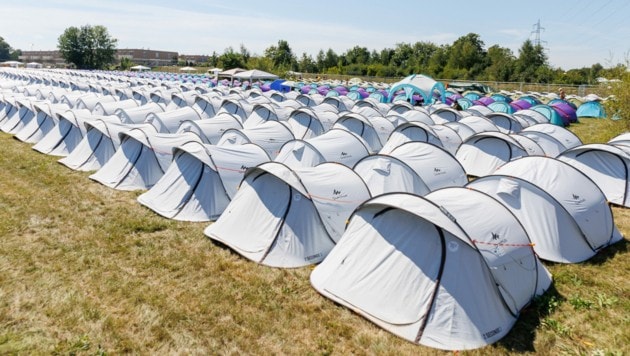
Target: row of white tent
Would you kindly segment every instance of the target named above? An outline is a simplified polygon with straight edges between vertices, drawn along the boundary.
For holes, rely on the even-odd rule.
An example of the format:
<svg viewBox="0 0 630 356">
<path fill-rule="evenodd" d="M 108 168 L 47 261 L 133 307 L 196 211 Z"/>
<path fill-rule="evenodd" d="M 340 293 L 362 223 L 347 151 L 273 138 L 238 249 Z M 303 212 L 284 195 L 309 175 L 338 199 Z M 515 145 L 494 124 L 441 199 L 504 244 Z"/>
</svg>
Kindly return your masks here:
<svg viewBox="0 0 630 356">
<path fill-rule="evenodd" d="M 441 105 L 421 109 L 402 103 L 390 105 L 368 101 L 352 102 L 315 96 L 289 97 L 279 93 L 262 93 L 258 91 L 194 93 L 175 91 L 159 96 L 149 87 L 145 102 L 138 96 L 124 97 L 80 91 L 62 94 L 59 101 L 50 100 L 54 88 L 14 83 L 0 93 L 0 128 L 46 154 L 65 156 L 59 161 L 72 169 L 95 171 L 91 178 L 115 189 L 146 190 L 137 201 L 164 216 L 184 220 L 216 220 L 204 233 L 252 260 L 265 265 L 285 268 L 320 263 L 313 271 L 310 281 L 320 293 L 358 312 L 390 332 L 416 343 L 444 349 L 469 349 L 495 342 L 509 332 L 523 307 L 549 287 L 552 277 L 537 258 L 564 263 L 582 262 L 622 238 L 614 223 L 609 203 L 628 206 L 628 169 L 630 138 L 623 134 L 607 144 L 583 145 L 576 136 L 560 127 L 538 122 L 541 118 L 454 110 Z M 467 175 L 480 177 L 468 184 Z"/>
</svg>

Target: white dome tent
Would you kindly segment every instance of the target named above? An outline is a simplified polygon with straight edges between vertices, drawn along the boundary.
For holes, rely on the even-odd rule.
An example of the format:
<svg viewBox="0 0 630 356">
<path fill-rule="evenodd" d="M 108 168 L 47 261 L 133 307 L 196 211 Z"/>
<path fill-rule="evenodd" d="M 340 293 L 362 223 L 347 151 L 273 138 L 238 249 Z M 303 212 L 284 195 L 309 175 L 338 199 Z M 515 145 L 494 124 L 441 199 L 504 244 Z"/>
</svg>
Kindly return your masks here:
<svg viewBox="0 0 630 356">
<path fill-rule="evenodd" d="M 284 123 L 277 121 L 267 121 L 254 127 L 239 129 L 229 129 L 224 132 L 216 145 L 239 145 L 245 143 L 256 143 L 264 149 L 273 160 L 278 155 L 279 151 L 283 144 L 291 140 L 295 139 L 292 132 Z"/>
<path fill-rule="evenodd" d="M 326 162 L 336 162 L 351 167 L 362 158 L 370 154 L 369 145 L 359 136 L 349 131 L 338 129 L 331 129 L 323 134 L 306 140 L 292 140 L 287 142 L 281 147 L 277 156 L 274 161 L 283 163 L 291 168 L 302 167 L 311 167 Z"/>
<path fill-rule="evenodd" d="M 177 132 L 182 122 L 187 121 L 200 120 L 204 118 L 201 114 L 191 107 L 184 107 L 168 111 L 148 114 L 146 115 L 145 122 L 154 126 L 159 133 L 173 133 Z"/>
<path fill-rule="evenodd" d="M 287 120 L 287 123 L 294 135 L 298 139 L 309 139 L 321 135 L 324 131 L 324 127 L 316 114 L 312 111 L 306 108 L 299 108 L 294 110 L 289 116 Z"/>
<path fill-rule="evenodd" d="M 58 114 L 59 123 L 38 142 L 33 147 L 34 150 L 48 155 L 65 157 L 73 151 L 81 141 L 86 133 L 85 121 L 95 119 L 95 116 L 91 114 L 87 109 L 80 110 L 68 110 Z"/>
<path fill-rule="evenodd" d="M 49 102 L 45 102 L 41 103 L 39 102 L 32 105 L 35 112 L 35 117 L 18 132 L 16 133 L 14 137 L 22 142 L 35 144 L 39 141 L 58 124 L 58 113 L 68 110 L 70 108 L 65 104 L 53 104 Z"/>
<path fill-rule="evenodd" d="M 516 140 L 509 135 L 499 132 L 482 132 L 474 135 L 465 140 L 456 152 L 455 156 L 462 165 L 468 175 L 478 177 L 491 174 L 499 167 L 507 162 L 521 157 L 528 156 L 527 150 Z"/>
<path fill-rule="evenodd" d="M 259 164 L 269 161 L 269 157 L 263 149 L 254 144 L 247 144 L 231 146 L 221 146 L 209 145 L 192 141 L 175 148 L 173 154 L 173 161 L 164 174 L 149 190 L 138 197 L 138 202 L 166 218 L 184 221 L 208 221 L 217 219 L 234 196 L 246 170 Z"/>
<path fill-rule="evenodd" d="M 182 121 L 176 133 L 192 132 L 198 135 L 205 144 L 217 144 L 224 132 L 229 129 L 242 129 L 243 127 L 238 117 L 232 114 L 223 112 L 209 119 L 193 120 L 186 120 Z"/>
<path fill-rule="evenodd" d="M 149 128 L 136 128 L 119 133 L 120 145 L 116 151 L 106 163 L 96 172 L 89 177 L 106 186 L 119 190 L 144 190 L 153 186 L 163 175 L 171 164 L 173 155 L 173 149 L 190 141 L 202 142 L 198 136 L 192 133 L 176 134 L 169 134 L 157 133 Z"/>
<path fill-rule="evenodd" d="M 398 125 L 390 135 L 383 147 L 378 153 L 387 154 L 397 147 L 406 142 L 414 141 L 423 142 L 427 142 L 439 147 L 443 147 L 440 139 L 430 126 L 421 122 L 409 122 L 404 124 Z"/>
<path fill-rule="evenodd" d="M 540 258 L 549 261 L 564 263 L 578 263 L 586 260 L 592 256 L 592 251 L 585 240 L 583 234 L 572 215 L 551 195 L 541 188 L 530 182 L 519 178 L 500 175 L 488 175 L 477 179 L 469 183 L 466 187 L 484 192 L 499 201 L 517 217 L 530 237 L 534 245 L 534 250 Z"/>
<path fill-rule="evenodd" d="M 429 194 L 424 198 L 414 195 L 397 193 L 378 196 L 361 205 L 352 215 L 343 236 L 327 257 L 311 274 L 311 283 L 318 292 L 340 304 L 349 308 L 388 331 L 409 341 L 435 348 L 450 350 L 472 349 L 496 342 L 508 333 L 516 321 L 521 310 L 550 286 L 551 276 L 535 255 L 527 235 L 516 218 L 499 203 L 485 194 L 464 188 L 445 188 Z"/>
<path fill-rule="evenodd" d="M 589 144 L 575 147 L 565 151 L 556 158 L 567 163 L 581 171 L 597 184 L 605 195 L 608 201 L 619 206 L 630 207 L 630 153 L 616 146 L 605 144 Z"/>
<path fill-rule="evenodd" d="M 117 109 L 121 109 L 134 108 L 139 106 L 140 104 L 139 102 L 133 99 L 127 99 L 125 100 L 116 101 L 108 102 L 98 102 L 95 106 L 91 111 L 95 115 L 105 116 L 108 115 L 114 115 Z"/>
<path fill-rule="evenodd" d="M 35 110 L 33 106 L 36 103 L 44 103 L 48 101 L 44 100 L 31 100 L 27 98 L 21 98 L 16 100 L 16 102 L 18 109 L 16 112 L 5 120 L 0 127 L 0 130 L 6 133 L 12 134 L 16 134 L 30 122 L 35 116 Z"/>
<path fill-rule="evenodd" d="M 507 134 L 511 134 L 520 132 L 524 128 L 529 126 L 526 121 L 519 121 L 522 119 L 517 119 L 510 114 L 498 112 L 488 114 L 484 116 L 490 121 L 497 127 L 499 131 Z"/>
<path fill-rule="evenodd" d="M 139 124 L 143 123 L 148 115 L 154 113 L 160 113 L 165 111 L 164 106 L 156 103 L 151 102 L 137 107 L 127 108 L 119 108 L 114 111 L 114 115 L 118 116 L 123 124 Z"/>
<path fill-rule="evenodd" d="M 314 167 L 304 167 L 293 170 L 280 163 L 269 161 L 247 171 L 237 194 L 217 221 L 206 228 L 205 235 L 228 246 L 243 256 L 258 263 L 273 267 L 292 268 L 318 263 L 325 257 L 342 235 L 347 219 L 355 208 L 370 197 L 368 190 L 361 178 L 348 167 L 335 163 L 324 163 Z"/>
<path fill-rule="evenodd" d="M 382 154 L 367 156 L 357 163 L 353 169 L 361 176 L 368 186 L 372 196 L 392 192 L 407 192 L 419 195 L 425 195 L 432 191 L 445 187 L 456 186 L 462 186 L 467 183 L 467 178 L 463 168 L 453 156 L 441 148 L 425 142 L 407 142 L 397 147 L 387 154 Z"/>
<path fill-rule="evenodd" d="M 338 119 L 333 126 L 333 128 L 339 128 L 347 130 L 360 136 L 367 142 L 372 153 L 378 152 L 382 147 L 391 133 L 395 128 L 391 122 L 383 117 L 372 117 L 368 118 L 356 113 L 343 113 Z"/>
<path fill-rule="evenodd" d="M 83 171 L 92 171 L 100 169 L 114 154 L 120 146 L 120 140 L 119 133 L 128 131 L 139 127 L 156 131 L 152 125 L 146 124 L 126 125 L 121 123 L 114 117 L 103 117 L 93 119 L 84 123 L 87 131 L 83 138 L 72 152 L 57 162 L 59 162 L 74 170 Z"/>
<path fill-rule="evenodd" d="M 569 246 L 561 246 L 562 248 L 568 247 L 566 254 L 571 257 L 571 261 L 583 261 L 593 256 L 601 249 L 621 239 L 621 235 L 614 224 L 612 212 L 604 194 L 596 184 L 582 172 L 568 164 L 556 159 L 548 157 L 532 156 L 515 160 L 508 163 L 496 170 L 495 175 L 511 176 L 525 180 L 539 187 L 552 196 L 574 219 L 582 233 L 583 238 L 580 244 L 576 243 Z"/>
<path fill-rule="evenodd" d="M 568 149 L 582 145 L 581 140 L 574 134 L 565 128 L 552 124 L 537 124 L 526 128 L 517 134 L 530 138 L 541 146 L 545 152 L 547 156 L 554 157 Z"/>
</svg>

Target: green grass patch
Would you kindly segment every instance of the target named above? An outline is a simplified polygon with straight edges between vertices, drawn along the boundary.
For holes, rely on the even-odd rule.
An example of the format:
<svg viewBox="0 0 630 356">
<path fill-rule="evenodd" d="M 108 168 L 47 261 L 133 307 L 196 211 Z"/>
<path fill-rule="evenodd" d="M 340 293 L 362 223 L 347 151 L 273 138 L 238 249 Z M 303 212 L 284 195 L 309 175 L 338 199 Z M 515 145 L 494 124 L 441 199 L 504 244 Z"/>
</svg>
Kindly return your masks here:
<svg viewBox="0 0 630 356">
<path fill-rule="evenodd" d="M 203 237 L 204 223 L 185 223 L 165 219 L 136 203 L 138 192 L 115 191 L 90 180 L 88 173 L 74 172 L 57 163 L 55 158 L 40 154 L 5 133 L 0 136 L 0 354 L 291 354 L 308 355 L 375 354 L 383 355 L 438 354 L 442 352 L 409 343 L 382 330 L 358 315 L 320 296 L 309 284 L 310 268 L 283 270 L 268 268 L 251 262 Z M 554 287 L 524 310 L 511 332 L 497 344 L 463 353 L 473 355 L 502 354 L 574 354 L 613 355 L 630 353 L 630 313 L 628 240 L 604 250 L 590 261 L 577 265 L 546 264 L 554 276 Z M 626 130 L 622 121 L 585 119 L 570 127 L 585 143 L 606 141 Z M 630 210 L 613 207 L 616 223 L 625 236 L 630 235 Z"/>
</svg>

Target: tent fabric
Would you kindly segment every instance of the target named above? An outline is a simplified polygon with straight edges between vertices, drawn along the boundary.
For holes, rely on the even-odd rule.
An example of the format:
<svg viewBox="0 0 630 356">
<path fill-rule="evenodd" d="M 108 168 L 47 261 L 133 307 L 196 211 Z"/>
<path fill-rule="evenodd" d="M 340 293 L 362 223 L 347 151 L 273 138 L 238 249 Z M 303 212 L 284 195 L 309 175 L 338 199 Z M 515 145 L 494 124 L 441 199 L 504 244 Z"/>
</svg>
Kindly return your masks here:
<svg viewBox="0 0 630 356">
<path fill-rule="evenodd" d="M 35 103 L 33 107 L 35 114 L 34 118 L 26 124 L 15 134 L 14 138 L 26 143 L 36 144 L 49 132 L 58 124 L 58 113 L 68 110 L 70 108 L 65 104 L 61 103 L 57 104 L 47 103 Z"/>
<path fill-rule="evenodd" d="M 73 151 L 67 156 L 57 161 L 74 170 L 83 171 L 91 171 L 100 169 L 113 155 L 120 145 L 119 133 L 127 131 L 137 127 L 148 128 L 155 130 L 153 126 L 146 124 L 126 125 L 112 117 L 103 117 L 85 122 L 87 132 Z"/>
<path fill-rule="evenodd" d="M 630 207 L 630 186 L 628 182 L 630 178 L 630 154 L 618 147 L 612 145 L 602 144 L 589 144 L 575 147 L 561 153 L 557 158 L 562 161 L 567 163 L 576 168 L 586 175 L 595 182 L 605 195 L 608 201 L 619 206 Z"/>
<path fill-rule="evenodd" d="M 332 129 L 321 135 L 305 140 L 292 140 L 287 142 L 281 147 L 280 151 L 274 161 L 283 163 L 291 168 L 304 167 L 311 167 L 326 162 L 336 162 L 352 168 L 357 161 L 370 154 L 369 145 L 359 136 L 349 131 L 338 129 Z"/>
<path fill-rule="evenodd" d="M 201 120 L 203 117 L 195 110 L 191 107 L 185 107 L 177 109 L 163 112 L 146 114 L 145 122 L 154 126 L 159 133 L 176 133 L 178 130 L 181 123 L 185 121 Z"/>
<path fill-rule="evenodd" d="M 251 112 L 247 118 L 244 123 L 244 127 L 254 127 L 266 121 L 272 120 L 273 121 L 278 121 L 279 119 L 274 108 L 269 104 L 255 104 L 253 107 Z"/>
<path fill-rule="evenodd" d="M 501 113 L 510 114 L 514 113 L 514 109 L 509 103 L 502 101 L 496 101 L 494 102 L 489 104 L 488 107 L 490 109 L 494 112 L 497 113 Z"/>
<path fill-rule="evenodd" d="M 320 262 L 328 253 L 339 239 L 344 229 L 346 220 L 359 204 L 370 198 L 369 191 L 360 177 L 348 167 L 335 163 L 324 163 L 314 167 L 301 167 L 293 170 L 281 163 L 269 162 L 248 170 L 236 195 L 216 222 L 208 226 L 204 231 L 205 235 L 228 246 L 243 256 L 258 263 L 269 266 L 287 268 L 298 267 Z"/>
<path fill-rule="evenodd" d="M 421 122 L 410 122 L 397 126 L 395 129 L 390 135 L 383 147 L 378 153 L 387 154 L 397 147 L 404 143 L 412 141 L 427 142 L 439 147 L 443 147 L 440 137 L 435 133 L 432 127 Z"/>
<path fill-rule="evenodd" d="M 497 168 L 506 163 L 517 158 L 523 157 L 528 155 L 527 151 L 517 140 L 506 134 L 498 132 L 484 132 L 476 134 L 465 140 L 456 152 L 455 156 L 462 165 L 468 175 L 480 177 L 493 173 Z"/>
<path fill-rule="evenodd" d="M 217 219 L 235 195 L 246 170 L 259 164 L 269 161 L 269 157 L 263 149 L 254 144 L 246 144 L 235 146 L 216 146 L 190 141 L 174 149 L 172 163 L 164 174 L 153 187 L 138 197 L 138 202 L 162 216 L 175 220 L 186 221 L 208 221 Z"/>
<path fill-rule="evenodd" d="M 465 110 L 473 115 L 484 117 L 482 116 L 493 113 L 493 110 L 485 106 L 476 104 L 472 106 Z"/>
<path fill-rule="evenodd" d="M 60 156 L 64 157 L 74 150 L 83 138 L 86 132 L 85 123 L 88 120 L 92 120 L 99 117 L 94 115 L 87 109 L 80 110 L 68 110 L 62 113 L 58 113 L 58 124 L 52 129 L 36 144 L 32 148 L 38 152 L 54 156 Z"/>
<path fill-rule="evenodd" d="M 217 144 L 224 132 L 229 129 L 242 129 L 243 126 L 237 116 L 226 113 L 221 113 L 209 119 L 193 120 L 183 120 L 176 132 L 177 133 L 191 132 L 197 134 L 204 143 L 209 144 Z"/>
<path fill-rule="evenodd" d="M 560 100 L 555 102 L 547 104 L 552 107 L 562 118 L 564 122 L 569 121 L 569 123 L 573 123 L 577 122 L 576 109 L 568 101 Z"/>
<path fill-rule="evenodd" d="M 325 130 L 323 125 L 316 113 L 306 108 L 294 109 L 287 119 L 287 123 L 296 139 L 309 139 L 323 134 Z"/>
<path fill-rule="evenodd" d="M 111 115 L 115 114 L 115 110 L 118 109 L 134 108 L 139 106 L 139 102 L 133 99 L 126 99 L 128 100 L 123 100 L 108 102 L 98 102 L 95 106 L 91 111 L 94 115 Z"/>
<path fill-rule="evenodd" d="M 347 130 L 361 136 L 369 145 L 370 153 L 375 153 L 379 151 L 391 133 L 395 128 L 391 122 L 383 117 L 372 117 L 368 118 L 356 113 L 347 113 L 340 116 L 333 126 L 333 128 L 339 128 Z"/>
<path fill-rule="evenodd" d="M 460 350 L 477 348 L 497 341 L 507 334 L 516 321 L 520 310 L 548 288 L 551 282 L 550 275 L 535 256 L 526 233 L 513 215 L 497 202 L 484 194 L 463 188 L 445 188 L 423 197 L 398 193 L 381 195 L 362 204 L 351 217 L 344 235 L 325 260 L 312 271 L 311 284 L 319 293 L 356 312 L 384 329 L 409 341 L 444 350 Z M 487 219 L 489 213 L 496 218 Z"/>
<path fill-rule="evenodd" d="M 430 116 L 435 123 L 438 124 L 456 121 L 461 120 L 462 116 L 460 112 L 452 108 L 448 107 L 442 107 L 430 113 Z"/>
<path fill-rule="evenodd" d="M 15 135 L 31 121 L 36 116 L 35 110 L 33 105 L 37 103 L 42 103 L 47 102 L 42 100 L 29 100 L 25 98 L 16 100 L 16 105 L 18 109 L 13 115 L 9 117 L 4 121 L 0 127 L 0 130 L 6 133 Z"/>
<path fill-rule="evenodd" d="M 533 139 L 528 137 L 517 134 L 511 134 L 510 136 L 524 148 L 529 156 L 545 156 L 546 154 L 545 150 Z"/>
<path fill-rule="evenodd" d="M 216 145 L 239 145 L 245 143 L 254 143 L 264 148 L 268 155 L 273 159 L 277 156 L 283 144 L 295 138 L 288 126 L 281 122 L 277 121 L 267 121 L 252 128 L 234 129 L 226 129 Z"/>
<path fill-rule="evenodd" d="M 174 148 L 190 141 L 201 141 L 198 136 L 191 133 L 179 134 L 168 134 L 158 133 L 150 129 L 136 128 L 119 133 L 120 145 L 116 151 L 106 163 L 96 172 L 88 177 L 108 187 L 119 190 L 146 190 L 153 186 L 165 173 L 172 161 Z"/>
<path fill-rule="evenodd" d="M 570 165 L 554 158 L 532 156 L 515 160 L 500 167 L 494 174 L 510 176 L 528 181 L 544 190 L 563 206 L 575 220 L 581 231 L 587 246 L 574 246 L 576 250 L 570 252 L 576 260 L 585 260 L 593 256 L 601 249 L 621 239 L 621 235 L 614 224 L 612 212 L 604 194 L 594 182 L 582 172 Z"/>
<path fill-rule="evenodd" d="M 587 101 L 580 105 L 577 109 L 576 114 L 577 118 L 606 118 L 606 112 L 604 107 L 600 101 Z"/>
<path fill-rule="evenodd" d="M 405 119 L 410 122 L 422 122 L 429 125 L 433 125 L 437 123 L 431 118 L 431 117 L 428 112 L 420 110 L 414 108 L 414 109 L 404 112 L 400 115 Z"/>
<path fill-rule="evenodd" d="M 592 256 L 592 252 L 573 216 L 554 197 L 544 190 L 531 182 L 519 178 L 501 175 L 489 175 L 477 179 L 467 184 L 465 187 L 481 191 L 493 197 L 513 213 L 518 219 L 532 240 L 536 254 L 542 259 L 549 261 L 563 263 L 577 263 L 586 260 Z"/>
<path fill-rule="evenodd" d="M 122 123 L 129 124 L 139 124 L 144 122 L 148 114 L 165 112 L 165 108 L 161 105 L 156 103 L 151 102 L 137 107 L 129 108 L 119 108 L 114 111 L 114 115 L 118 116 Z"/>
<path fill-rule="evenodd" d="M 565 150 L 578 146 L 582 144 L 581 140 L 572 132 L 565 128 L 550 124 L 537 124 L 522 130 L 519 134 L 527 137 L 533 140 L 541 146 L 547 156 L 555 157 Z"/>
<path fill-rule="evenodd" d="M 529 126 L 541 123 L 549 123 L 549 118 L 537 111 L 529 109 L 521 110 L 517 111 L 512 115 L 516 118 L 520 118 L 528 122 Z"/>
<path fill-rule="evenodd" d="M 364 158 L 355 165 L 353 169 L 365 180 L 373 196 L 390 192 L 407 192 L 424 195 L 431 191 L 446 187 L 457 186 L 462 186 L 467 183 L 466 173 L 460 163 L 450 154 L 440 147 L 424 142 L 407 142 L 396 147 L 387 154 L 372 155 Z"/>
<path fill-rule="evenodd" d="M 570 125 L 570 119 L 561 115 L 555 110 L 551 106 L 544 104 L 539 104 L 529 108 L 534 111 L 538 112 L 545 116 L 549 121 L 549 123 L 555 125 L 564 127 Z"/>
<path fill-rule="evenodd" d="M 485 116 L 490 121 L 497 127 L 499 131 L 507 134 L 511 134 L 520 132 L 524 128 L 524 124 L 520 121 L 511 115 L 504 113 L 496 112 Z M 525 124 L 525 127 L 530 125 Z"/>
</svg>

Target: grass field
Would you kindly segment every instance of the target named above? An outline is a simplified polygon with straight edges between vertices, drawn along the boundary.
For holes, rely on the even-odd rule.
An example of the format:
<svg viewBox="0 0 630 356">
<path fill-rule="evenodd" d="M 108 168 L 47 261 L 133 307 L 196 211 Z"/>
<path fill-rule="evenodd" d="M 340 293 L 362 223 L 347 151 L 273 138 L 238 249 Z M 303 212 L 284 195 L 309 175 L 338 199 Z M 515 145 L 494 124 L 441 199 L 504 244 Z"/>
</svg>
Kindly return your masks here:
<svg viewBox="0 0 630 356">
<path fill-rule="evenodd" d="M 56 162 L 56 158 L 40 154 L 6 134 L 0 134 L 0 348 L 0 354 L 113 354 L 128 353 L 151 354 L 294 354 L 305 355 L 336 354 L 438 354 L 442 352 L 407 342 L 380 329 L 356 314 L 325 299 L 311 288 L 308 279 L 311 268 L 280 270 L 257 265 L 203 237 L 204 223 L 182 223 L 161 218 L 135 201 L 139 193 L 114 191 L 90 180 L 87 174 L 72 171 Z M 630 353 L 630 257 L 627 238 L 584 263 L 572 265 L 546 263 L 555 280 L 554 288 L 524 311 L 510 334 L 498 343 L 466 354 L 550 354 L 622 355 Z M 603 142 L 626 130 L 622 122 L 591 119 L 570 127 L 586 142 Z M 630 210 L 614 207 L 617 225 L 625 236 L 630 236 Z"/>
</svg>

